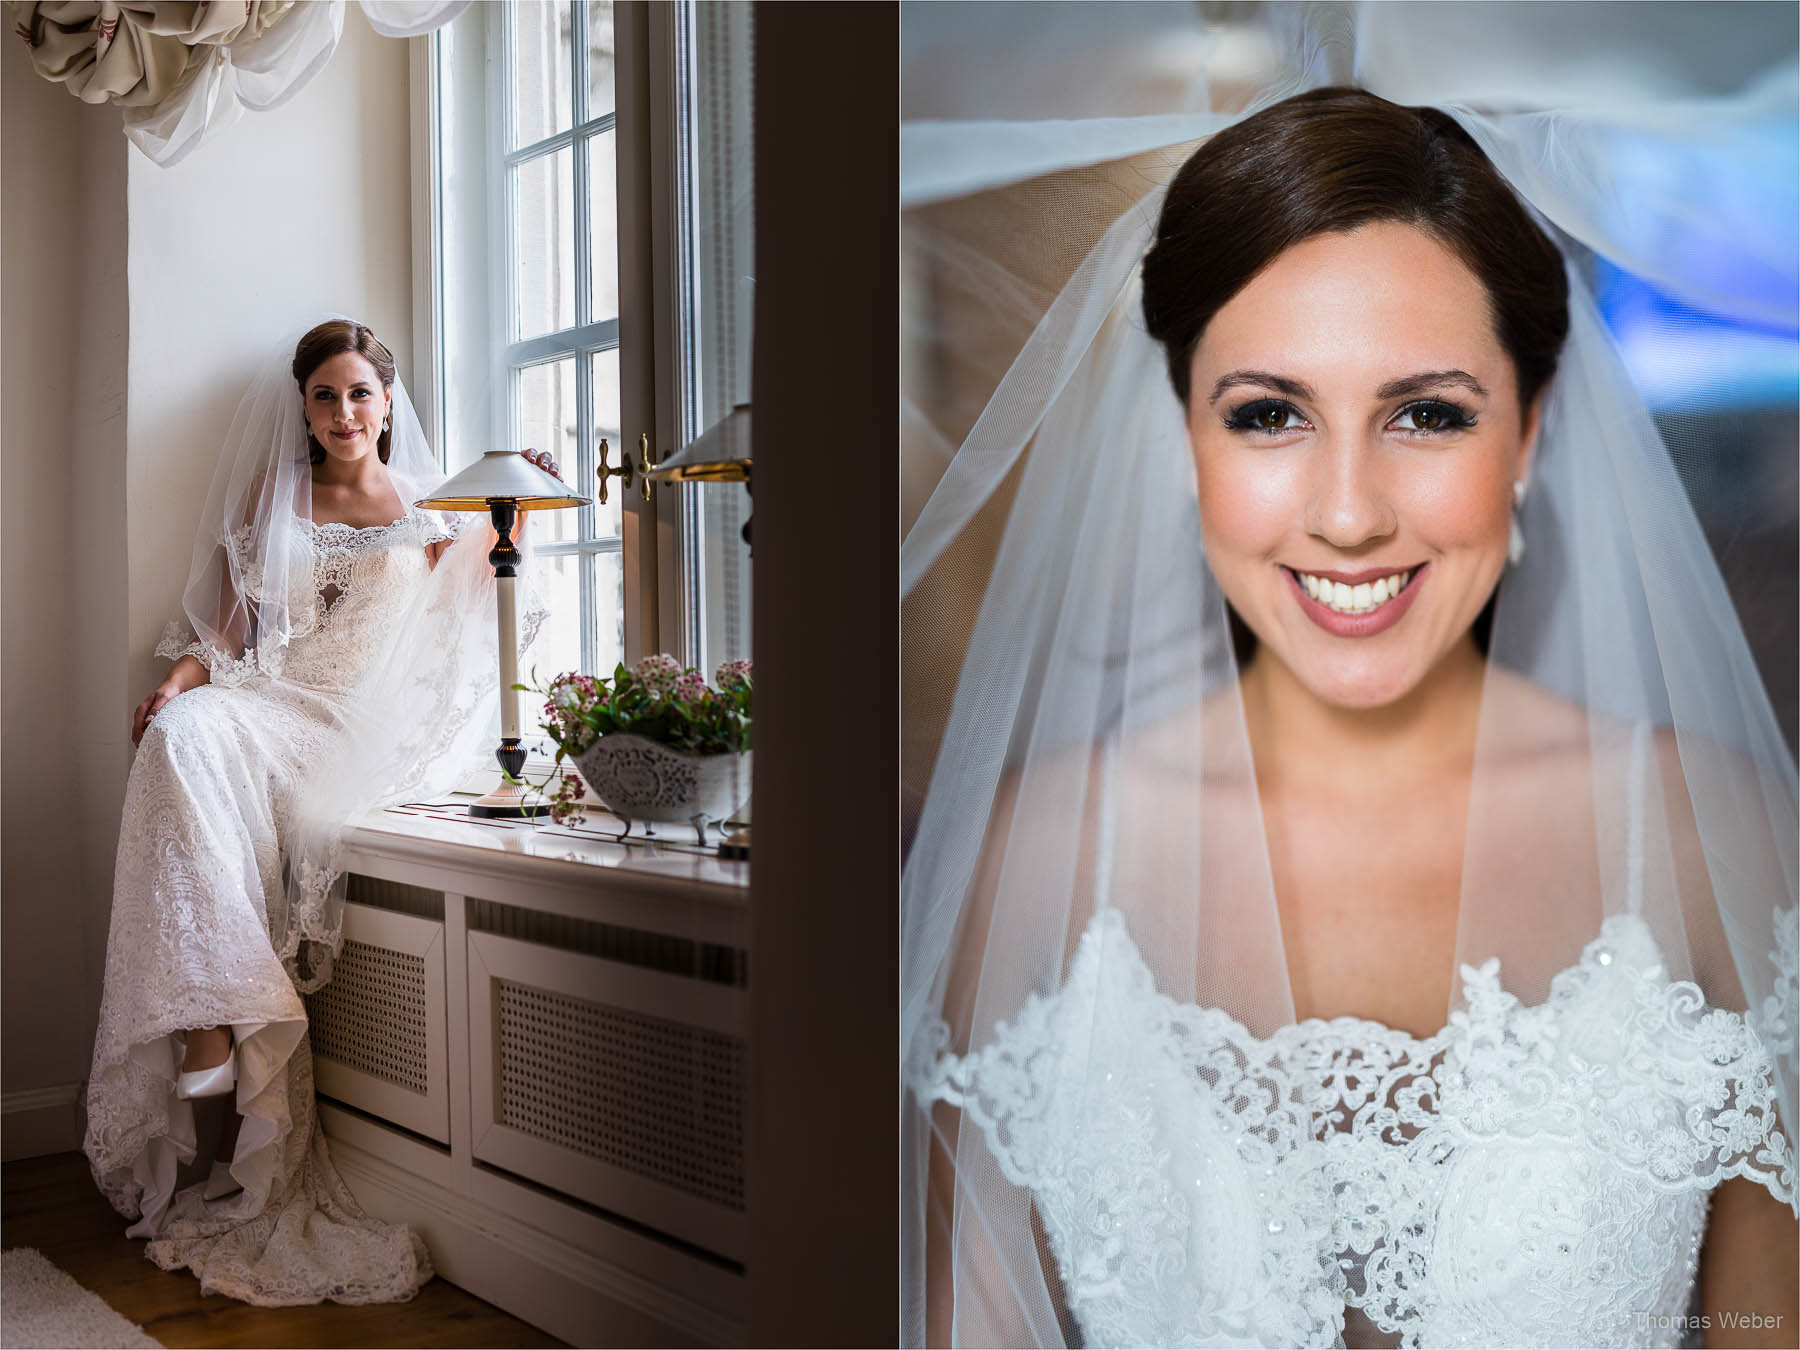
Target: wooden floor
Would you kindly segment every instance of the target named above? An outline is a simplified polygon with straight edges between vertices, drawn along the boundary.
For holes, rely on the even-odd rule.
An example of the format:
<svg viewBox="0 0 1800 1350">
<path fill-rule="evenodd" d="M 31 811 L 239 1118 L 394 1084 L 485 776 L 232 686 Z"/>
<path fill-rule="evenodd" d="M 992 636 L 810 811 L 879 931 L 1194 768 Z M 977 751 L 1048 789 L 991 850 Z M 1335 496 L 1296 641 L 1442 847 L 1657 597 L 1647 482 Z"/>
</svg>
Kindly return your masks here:
<svg viewBox="0 0 1800 1350">
<path fill-rule="evenodd" d="M 5 1247 L 32 1246 L 127 1319 L 170 1347 L 554 1347 L 564 1343 L 437 1278 L 408 1303 L 351 1307 L 332 1304 L 284 1309 L 254 1308 L 219 1295 L 201 1296 L 197 1279 L 187 1272 L 164 1272 L 143 1257 L 144 1243 L 124 1237 L 127 1221 L 117 1215 L 96 1188 L 82 1154 L 70 1153 L 3 1164 L 1 1170 L 0 1239 Z"/>
</svg>

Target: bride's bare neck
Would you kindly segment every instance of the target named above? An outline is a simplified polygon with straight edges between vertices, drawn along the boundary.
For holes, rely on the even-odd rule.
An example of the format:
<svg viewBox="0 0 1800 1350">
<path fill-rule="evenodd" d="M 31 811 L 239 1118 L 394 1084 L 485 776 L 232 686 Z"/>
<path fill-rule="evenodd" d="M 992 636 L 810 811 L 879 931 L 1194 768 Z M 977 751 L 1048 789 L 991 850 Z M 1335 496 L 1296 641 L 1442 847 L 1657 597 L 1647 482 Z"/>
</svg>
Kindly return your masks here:
<svg viewBox="0 0 1800 1350">
<path fill-rule="evenodd" d="M 1393 703 L 1373 709 L 1348 709 L 1322 701 L 1265 649 L 1260 649 L 1243 672 L 1241 683 L 1246 722 L 1260 785 L 1266 790 L 1285 783 L 1302 782 L 1314 787 L 1340 788 L 1363 797 L 1384 787 L 1418 783 L 1472 766 L 1486 662 L 1467 635 L 1410 693 Z"/>
<path fill-rule="evenodd" d="M 389 481 L 385 467 L 376 455 L 370 454 L 349 462 L 327 457 L 324 462 L 313 466 L 312 477 L 315 486 L 336 489 L 347 494 L 377 496 L 388 495 Z"/>
</svg>

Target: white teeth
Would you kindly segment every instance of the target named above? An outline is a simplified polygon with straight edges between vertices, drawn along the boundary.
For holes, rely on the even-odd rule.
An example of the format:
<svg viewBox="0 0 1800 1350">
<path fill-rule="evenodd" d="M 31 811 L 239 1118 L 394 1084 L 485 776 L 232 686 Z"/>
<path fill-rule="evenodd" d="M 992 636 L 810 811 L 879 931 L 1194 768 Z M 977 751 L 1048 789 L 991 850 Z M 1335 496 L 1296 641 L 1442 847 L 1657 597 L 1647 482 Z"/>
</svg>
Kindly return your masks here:
<svg viewBox="0 0 1800 1350">
<path fill-rule="evenodd" d="M 1375 581 L 1354 586 L 1305 573 L 1296 573 L 1308 594 L 1317 601 L 1339 612 L 1351 614 L 1361 614 L 1371 612 L 1399 594 L 1409 582 L 1412 574 L 1410 570 L 1393 574 Z"/>
</svg>

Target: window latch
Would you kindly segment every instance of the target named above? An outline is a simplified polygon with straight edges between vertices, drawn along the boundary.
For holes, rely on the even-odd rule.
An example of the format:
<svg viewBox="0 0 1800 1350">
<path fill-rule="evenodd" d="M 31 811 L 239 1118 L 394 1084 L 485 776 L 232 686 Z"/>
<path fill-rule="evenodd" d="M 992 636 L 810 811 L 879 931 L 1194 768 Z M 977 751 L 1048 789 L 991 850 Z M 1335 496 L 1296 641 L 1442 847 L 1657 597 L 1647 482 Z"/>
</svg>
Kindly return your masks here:
<svg viewBox="0 0 1800 1350">
<path fill-rule="evenodd" d="M 621 463 L 616 467 L 610 467 L 607 463 L 609 448 L 607 440 L 603 438 L 599 444 L 597 475 L 599 483 L 597 497 L 601 505 L 608 504 L 608 476 L 620 479 L 622 487 L 629 493 L 634 481 L 636 474 L 629 451 L 621 449 Z M 647 481 L 644 485 L 646 500 L 649 495 Z"/>
<path fill-rule="evenodd" d="M 650 475 L 658 465 L 652 462 L 650 455 L 650 445 L 647 432 L 640 437 L 640 472 L 642 480 L 641 485 L 643 497 L 646 502 L 650 501 L 652 496 L 652 483 Z"/>
</svg>

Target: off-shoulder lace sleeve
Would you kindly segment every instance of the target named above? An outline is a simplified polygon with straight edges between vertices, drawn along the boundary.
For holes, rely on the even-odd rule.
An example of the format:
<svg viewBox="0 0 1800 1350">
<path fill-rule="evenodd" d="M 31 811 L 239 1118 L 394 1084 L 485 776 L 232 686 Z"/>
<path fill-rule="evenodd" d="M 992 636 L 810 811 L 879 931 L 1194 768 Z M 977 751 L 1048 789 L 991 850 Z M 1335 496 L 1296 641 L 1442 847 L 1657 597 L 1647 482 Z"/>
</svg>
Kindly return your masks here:
<svg viewBox="0 0 1800 1350">
<path fill-rule="evenodd" d="M 1091 1074 L 1131 1083 L 1167 1073 L 1170 1063 L 1168 1046 L 1151 1028 L 1162 1005 L 1148 968 L 1137 958 L 1116 912 L 1104 910 L 1080 942 L 1064 983 L 1051 994 L 1029 994 L 1014 1019 L 998 1022 L 984 1044 L 967 1054 L 946 1053 L 951 1033 L 936 1019 L 917 1035 L 907 1083 L 922 1104 L 947 1101 L 980 1128 L 1001 1171 L 1017 1186 L 1058 1188 L 1070 1149 L 1083 1137 L 1105 1138 L 1116 1159 L 1133 1156 L 1141 1145 L 1141 1165 L 1152 1169 L 1151 1125 L 1103 1095 L 1087 1091 Z M 1102 981 L 1102 952 L 1110 948 L 1113 958 Z"/>
<path fill-rule="evenodd" d="M 201 656 L 204 647 L 197 640 L 190 625 L 181 619 L 171 619 L 159 639 L 154 652 L 156 656 L 176 661 L 187 655 Z"/>
<path fill-rule="evenodd" d="M 240 656 L 234 656 L 199 640 L 186 620 L 175 618 L 167 624 L 155 648 L 155 655 L 175 662 L 187 656 L 194 656 L 208 670 L 210 683 L 228 687 L 241 684 L 257 671 L 257 657 L 254 650 L 247 650 Z"/>
<path fill-rule="evenodd" d="M 1747 1029 L 1760 1048 L 1778 1054 L 1785 1050 L 1789 1078 L 1795 1073 L 1795 1046 L 1800 1037 L 1800 909 L 1790 907 L 1774 914 L 1775 950 L 1769 955 L 1776 973 L 1772 992 L 1746 1014 Z M 1777 1199 L 1786 1199 L 1796 1218 L 1800 1220 L 1800 1188 L 1794 1184 L 1793 1170 L 1796 1121 L 1789 1118 L 1784 1141 L 1785 1151 L 1781 1153 L 1787 1179 L 1785 1196 L 1772 1182 L 1765 1183 Z M 1776 1088 L 1782 1087 L 1780 1072 L 1775 1073 Z M 1791 1081 L 1785 1085 L 1790 1095 L 1796 1089 Z M 1770 1119 L 1777 1113 L 1771 1108 Z"/>
<path fill-rule="evenodd" d="M 1777 1108 L 1776 1076 L 1770 1050 L 1743 1015 L 1714 1008 L 1704 1010 L 1683 998 L 1682 985 L 1674 985 L 1667 1004 L 1671 1027 L 1681 1027 L 1656 1069 L 1680 1111 L 1667 1113 L 1653 1129 L 1638 1134 L 1621 1127 L 1630 1117 L 1614 1117 L 1606 1141 L 1615 1158 L 1648 1171 L 1660 1181 L 1710 1188 L 1731 1177 L 1744 1176 L 1763 1185 L 1781 1202 L 1796 1209 L 1792 1143 L 1782 1125 Z"/>
<path fill-rule="evenodd" d="M 1056 1146 L 1050 1118 L 1062 1059 L 1051 1022 L 1054 1000 L 1033 996 L 1013 1022 L 998 1024 L 993 1041 L 966 1056 L 947 1052 L 950 1029 L 938 1018 L 920 1031 L 906 1083 L 924 1107 L 942 1100 L 960 1109 L 963 1119 L 978 1126 L 1004 1175 L 1018 1187 L 1038 1186 Z"/>
<path fill-rule="evenodd" d="M 1673 1108 L 1659 1113 L 1653 1128 L 1633 1132 L 1629 1125 L 1644 1118 L 1628 1111 L 1613 1116 L 1604 1142 L 1614 1157 L 1667 1183 L 1708 1188 L 1739 1175 L 1760 1183 L 1800 1217 L 1795 1191 L 1793 1141 L 1777 1107 L 1780 1079 L 1774 1058 L 1792 1035 L 1794 963 L 1791 924 L 1778 916 L 1776 930 L 1788 933 L 1785 952 L 1773 953 L 1780 973 L 1776 991 L 1762 1008 L 1743 1014 L 1707 1006 L 1698 986 L 1684 980 L 1640 992 L 1638 1024 L 1646 1033 L 1620 1078 L 1629 1096 L 1634 1077 L 1658 1086 Z"/>
<path fill-rule="evenodd" d="M 426 545 L 457 538 L 473 519 L 486 519 L 473 513 L 445 513 L 420 508 L 419 513 L 422 543 Z"/>
<path fill-rule="evenodd" d="M 175 661 L 191 655 L 208 669 L 210 682 L 221 686 L 236 686 L 266 665 L 252 647 L 233 652 L 198 637 L 187 615 L 180 611 L 166 626 L 156 646 L 154 655 Z M 253 526 L 246 524 L 220 533 L 217 539 L 229 561 L 223 576 L 236 579 L 221 581 L 221 587 L 236 586 L 245 599 L 253 603 L 262 599 L 264 563 L 255 546 Z M 221 601 L 220 614 L 232 608 Z"/>
<path fill-rule="evenodd" d="M 1474 1136 L 1578 1136 L 1638 1178 L 1666 1190 L 1709 1189 L 1732 1177 L 1748 1176 L 1797 1213 L 1792 1140 L 1778 1112 L 1779 1079 L 1775 1057 L 1793 1033 L 1793 944 L 1790 930 L 1776 956 L 1779 992 L 1748 1014 L 1712 1007 L 1692 980 L 1668 981 L 1647 930 L 1635 916 L 1614 916 L 1577 964 L 1554 979 L 1550 999 L 1538 1009 L 1516 1009 L 1512 1017 L 1474 1020 L 1492 1030 L 1474 1034 L 1463 1050 L 1469 1077 L 1496 1086 L 1476 1109 L 1458 1112 L 1460 1126 Z M 1548 1106 L 1529 1089 L 1544 1066 L 1551 1066 L 1566 1085 Z M 1485 999 L 1513 1000 L 1478 980 L 1468 993 L 1475 1014 Z"/>
</svg>

